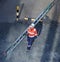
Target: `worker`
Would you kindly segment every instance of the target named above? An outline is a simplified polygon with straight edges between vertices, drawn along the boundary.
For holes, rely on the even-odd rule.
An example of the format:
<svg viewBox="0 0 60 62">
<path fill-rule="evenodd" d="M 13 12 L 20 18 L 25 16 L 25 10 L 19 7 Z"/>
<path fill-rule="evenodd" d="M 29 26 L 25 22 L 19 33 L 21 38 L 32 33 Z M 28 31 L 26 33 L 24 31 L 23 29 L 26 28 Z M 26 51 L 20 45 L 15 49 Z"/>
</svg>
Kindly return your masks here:
<svg viewBox="0 0 60 62">
<path fill-rule="evenodd" d="M 34 24 L 32 23 L 29 27 L 27 31 L 27 42 L 28 40 L 27 50 L 30 50 L 33 43 L 35 39 L 38 35 L 36 28 L 34 28 Z"/>
</svg>

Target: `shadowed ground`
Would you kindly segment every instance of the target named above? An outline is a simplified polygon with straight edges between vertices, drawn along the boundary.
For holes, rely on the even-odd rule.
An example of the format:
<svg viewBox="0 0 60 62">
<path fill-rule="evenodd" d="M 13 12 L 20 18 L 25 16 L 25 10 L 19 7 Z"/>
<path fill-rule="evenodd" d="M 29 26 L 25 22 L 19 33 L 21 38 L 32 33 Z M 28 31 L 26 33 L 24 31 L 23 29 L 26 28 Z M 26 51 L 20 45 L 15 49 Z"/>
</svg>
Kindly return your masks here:
<svg viewBox="0 0 60 62">
<path fill-rule="evenodd" d="M 34 18 L 39 15 L 39 14 L 48 4 L 49 2 L 50 4 L 50 1 L 38 0 L 39 1 L 35 0 L 35 1 L 33 0 L 29 1 L 31 0 L 26 1 L 28 0 L 24 1 L 26 0 L 21 0 L 21 1 L 20 3 L 20 0 L 16 1 L 18 0 L 7 0 L 3 1 L 5 0 L 0 0 L 0 22 L 4 22 L 5 23 L 0 23 L 0 62 L 60 62 L 60 48 L 59 50 L 60 46 L 60 23 L 59 25 L 58 21 L 60 14 L 59 15 L 60 11 L 60 10 L 58 11 L 57 9 L 59 8 L 59 2 L 57 2 L 58 4 L 56 4 L 54 12 L 52 16 L 53 21 L 50 22 L 52 23 L 46 24 L 43 23 L 42 30 L 39 37 L 37 38 L 33 44 L 33 45 L 30 52 L 27 53 L 26 51 L 27 43 L 26 38 L 22 40 L 22 41 L 14 50 L 11 54 L 12 55 L 8 55 L 7 58 L 4 58 L 3 53 L 2 55 L 3 51 L 4 51 L 14 42 L 21 33 L 23 33 L 23 32 L 27 27 L 28 25 L 27 24 L 15 23 L 6 23 L 9 22 L 14 22 L 15 20 L 15 15 L 16 11 L 15 11 L 17 3 L 18 3 L 18 6 L 21 2 L 22 2 L 26 3 L 25 4 L 22 15 L 21 14 L 22 19 L 24 16 L 34 17 Z M 47 5 L 42 5 L 42 3 L 44 3 Z M 56 15 L 57 13 L 57 17 Z M 28 3 L 29 2 L 31 3 Z M 30 5 L 27 5 L 28 4 Z M 31 6 L 32 5 L 34 6 Z"/>
</svg>

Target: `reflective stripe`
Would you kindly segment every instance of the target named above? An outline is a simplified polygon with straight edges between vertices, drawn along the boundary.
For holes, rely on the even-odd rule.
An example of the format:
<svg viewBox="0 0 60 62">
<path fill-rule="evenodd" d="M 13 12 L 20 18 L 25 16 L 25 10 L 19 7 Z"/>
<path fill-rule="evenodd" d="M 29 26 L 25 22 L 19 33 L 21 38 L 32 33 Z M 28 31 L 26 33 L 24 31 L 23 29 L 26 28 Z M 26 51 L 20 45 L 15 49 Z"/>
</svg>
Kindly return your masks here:
<svg viewBox="0 0 60 62">
<path fill-rule="evenodd" d="M 35 34 L 33 33 L 28 31 L 29 34 Z"/>
<path fill-rule="evenodd" d="M 31 45 L 28 45 L 28 47 L 31 47 Z"/>
<path fill-rule="evenodd" d="M 33 30 L 36 31 L 36 29 Z"/>
<path fill-rule="evenodd" d="M 37 34 L 34 35 L 37 36 Z"/>
<path fill-rule="evenodd" d="M 31 36 L 29 34 L 29 37 L 31 37 L 31 38 L 35 36 Z"/>
</svg>

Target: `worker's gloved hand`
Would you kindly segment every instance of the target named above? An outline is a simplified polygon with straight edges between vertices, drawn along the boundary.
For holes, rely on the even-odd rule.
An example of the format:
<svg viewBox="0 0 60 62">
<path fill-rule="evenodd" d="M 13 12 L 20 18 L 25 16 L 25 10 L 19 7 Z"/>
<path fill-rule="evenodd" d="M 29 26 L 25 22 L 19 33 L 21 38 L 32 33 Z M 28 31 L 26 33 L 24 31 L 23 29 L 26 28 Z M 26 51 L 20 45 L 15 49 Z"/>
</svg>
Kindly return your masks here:
<svg viewBox="0 0 60 62">
<path fill-rule="evenodd" d="M 40 36 L 37 35 L 36 37 L 38 38 Z"/>
<path fill-rule="evenodd" d="M 38 37 L 40 35 L 39 31 L 38 33 Z"/>
<path fill-rule="evenodd" d="M 37 37 L 38 36 L 33 37 L 36 39 Z"/>
</svg>

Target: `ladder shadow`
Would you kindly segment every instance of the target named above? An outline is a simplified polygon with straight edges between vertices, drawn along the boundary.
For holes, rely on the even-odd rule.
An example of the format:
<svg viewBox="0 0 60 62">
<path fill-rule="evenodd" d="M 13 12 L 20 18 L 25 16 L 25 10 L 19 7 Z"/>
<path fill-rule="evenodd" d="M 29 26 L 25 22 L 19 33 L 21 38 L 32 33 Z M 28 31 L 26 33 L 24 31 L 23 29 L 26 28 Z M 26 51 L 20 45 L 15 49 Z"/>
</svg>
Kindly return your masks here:
<svg viewBox="0 0 60 62">
<path fill-rule="evenodd" d="M 58 38 L 56 47 L 54 53 L 55 53 L 54 56 L 56 57 L 53 58 L 53 62 L 60 62 L 60 32 L 59 34 L 59 38 Z M 60 26 L 60 25 L 59 24 L 59 26 Z"/>
<path fill-rule="evenodd" d="M 56 32 L 58 25 L 58 19 L 60 14 L 58 13 L 60 13 L 60 9 L 58 8 L 59 6 L 58 2 L 59 4 L 59 2 L 55 0 L 56 2 L 56 4 L 54 10 L 54 11 L 52 19 L 54 20 L 51 21 L 48 33 L 45 43 L 45 48 L 44 46 L 43 54 L 41 58 L 41 62 L 49 62 L 50 60 L 50 56 L 52 49 L 55 37 Z M 56 11 L 59 9 L 59 12 Z M 57 13 L 57 17 L 56 15 Z"/>
</svg>

